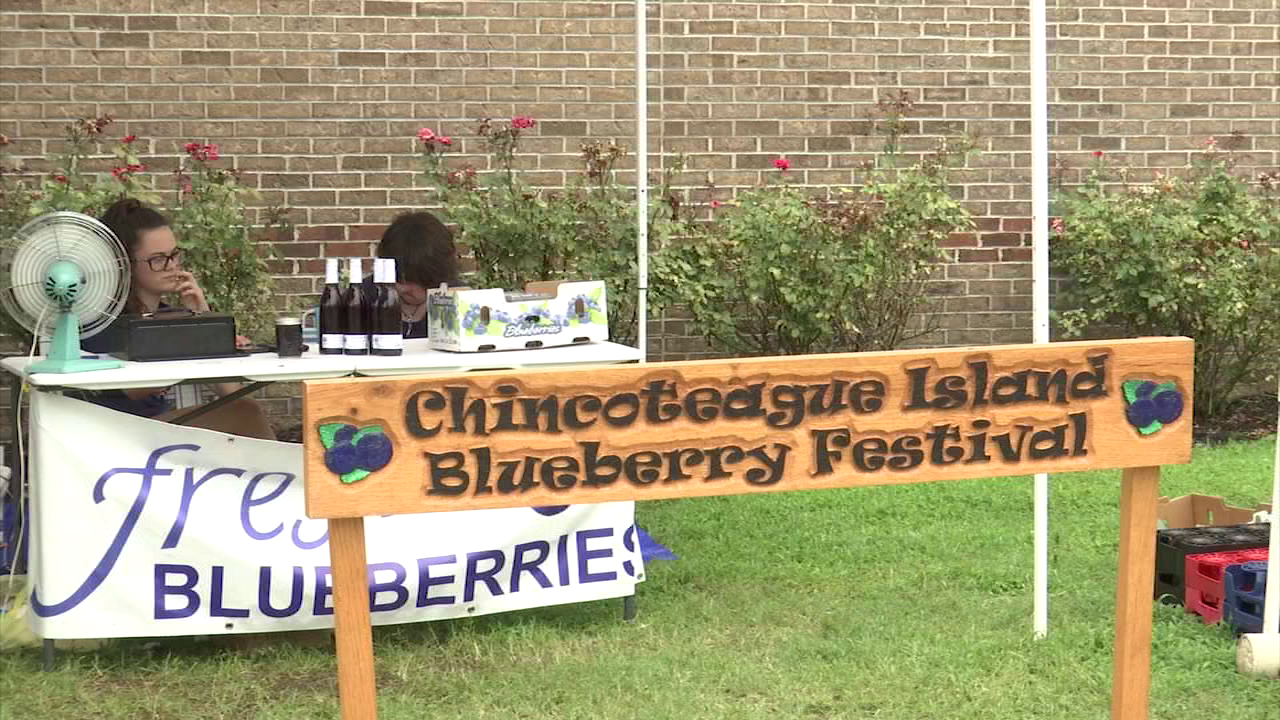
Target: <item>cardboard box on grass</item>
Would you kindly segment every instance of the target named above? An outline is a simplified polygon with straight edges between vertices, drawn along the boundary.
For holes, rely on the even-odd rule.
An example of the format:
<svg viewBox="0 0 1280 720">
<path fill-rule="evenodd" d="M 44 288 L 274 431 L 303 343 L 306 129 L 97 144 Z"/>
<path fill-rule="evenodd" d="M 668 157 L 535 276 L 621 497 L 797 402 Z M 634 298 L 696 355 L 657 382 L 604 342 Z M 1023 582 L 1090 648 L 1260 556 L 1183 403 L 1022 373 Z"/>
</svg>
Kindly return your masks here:
<svg viewBox="0 0 1280 720">
<path fill-rule="evenodd" d="M 578 344 L 608 340 L 608 325 L 606 289 L 604 281 L 546 281 L 529 283 L 523 292 L 509 292 L 502 289 L 440 288 L 428 291 L 428 346 L 434 349 L 458 352 L 485 352 Z"/>
<path fill-rule="evenodd" d="M 1157 529 L 1172 529 L 1211 526 L 1223 526 L 1267 521 L 1267 516 L 1271 511 L 1271 504 L 1260 504 L 1252 509 L 1227 505 L 1222 497 L 1197 494 L 1190 494 L 1175 498 L 1161 497 L 1158 502 Z"/>
</svg>

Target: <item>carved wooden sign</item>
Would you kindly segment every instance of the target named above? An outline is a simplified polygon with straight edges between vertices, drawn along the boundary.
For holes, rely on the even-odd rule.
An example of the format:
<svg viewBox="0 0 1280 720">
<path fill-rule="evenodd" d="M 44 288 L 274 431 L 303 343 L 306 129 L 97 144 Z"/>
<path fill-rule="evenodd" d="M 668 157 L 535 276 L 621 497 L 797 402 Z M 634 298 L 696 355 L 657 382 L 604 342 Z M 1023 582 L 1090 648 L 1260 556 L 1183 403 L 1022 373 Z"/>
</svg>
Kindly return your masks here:
<svg viewBox="0 0 1280 720">
<path fill-rule="evenodd" d="M 1191 459 L 1193 342 L 1185 338 L 1147 339 L 650 364 L 554 370 L 499 371 L 400 379 L 339 380 L 306 382 L 304 397 L 307 513 L 325 518 L 769 492 L 1186 463 Z"/>
</svg>

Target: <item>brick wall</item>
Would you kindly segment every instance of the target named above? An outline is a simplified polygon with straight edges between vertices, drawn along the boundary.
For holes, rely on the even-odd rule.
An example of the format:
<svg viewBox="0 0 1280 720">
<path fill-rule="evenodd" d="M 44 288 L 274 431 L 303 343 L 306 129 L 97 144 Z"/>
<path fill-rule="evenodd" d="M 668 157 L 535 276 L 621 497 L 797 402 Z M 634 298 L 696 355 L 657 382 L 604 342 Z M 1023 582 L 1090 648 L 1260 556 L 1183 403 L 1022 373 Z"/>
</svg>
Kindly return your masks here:
<svg viewBox="0 0 1280 720">
<path fill-rule="evenodd" d="M 535 115 L 542 123 L 528 145 L 543 183 L 557 184 L 572 167 L 582 138 L 633 137 L 633 5 L 629 2 L 326 0 L 0 0 L 0 131 L 12 137 L 18 156 L 36 156 L 54 148 L 66 118 L 111 112 L 123 121 L 116 130 L 145 138 L 151 167 L 164 171 L 188 139 L 213 140 L 268 200 L 290 206 L 300 232 L 278 266 L 285 293 L 311 292 L 323 257 L 366 253 L 390 216 L 424 201 L 414 186 L 413 132 L 425 124 L 464 136 L 480 116 Z M 917 100 L 915 129 L 925 136 L 956 130 L 981 133 L 985 150 L 960 177 L 966 203 L 979 219 L 978 232 L 954 239 L 951 262 L 937 288 L 947 299 L 939 345 L 1030 340 L 1028 3 L 1014 0 L 910 0 L 787 2 L 650 2 L 653 167 L 661 165 L 657 151 L 688 154 L 694 169 L 713 170 L 718 186 L 751 185 L 776 154 L 786 152 L 803 181 L 816 186 L 842 184 L 877 142 L 863 135 L 868 108 L 884 93 L 905 89 Z M 1246 134 L 1245 172 L 1280 165 L 1280 9 L 1274 0 L 1057 0 L 1051 12 L 1052 145 L 1056 161 L 1080 168 L 1097 149 L 1144 169 L 1183 165 L 1209 135 Z M 680 358 L 700 351 L 678 318 L 653 328 L 655 355 Z"/>
</svg>

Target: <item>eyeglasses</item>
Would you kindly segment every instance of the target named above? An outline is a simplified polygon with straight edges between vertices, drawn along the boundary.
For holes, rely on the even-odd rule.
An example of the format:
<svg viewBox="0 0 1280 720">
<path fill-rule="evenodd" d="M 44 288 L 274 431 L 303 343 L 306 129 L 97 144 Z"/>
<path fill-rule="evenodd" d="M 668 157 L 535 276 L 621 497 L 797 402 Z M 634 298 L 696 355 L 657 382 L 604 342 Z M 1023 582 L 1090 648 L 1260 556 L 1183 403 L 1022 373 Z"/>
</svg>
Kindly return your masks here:
<svg viewBox="0 0 1280 720">
<path fill-rule="evenodd" d="M 170 269 L 170 267 L 176 267 L 181 265 L 181 261 L 182 253 L 181 249 L 177 249 L 166 255 L 156 255 L 146 258 L 145 261 L 149 267 L 154 272 L 159 272 Z"/>
</svg>

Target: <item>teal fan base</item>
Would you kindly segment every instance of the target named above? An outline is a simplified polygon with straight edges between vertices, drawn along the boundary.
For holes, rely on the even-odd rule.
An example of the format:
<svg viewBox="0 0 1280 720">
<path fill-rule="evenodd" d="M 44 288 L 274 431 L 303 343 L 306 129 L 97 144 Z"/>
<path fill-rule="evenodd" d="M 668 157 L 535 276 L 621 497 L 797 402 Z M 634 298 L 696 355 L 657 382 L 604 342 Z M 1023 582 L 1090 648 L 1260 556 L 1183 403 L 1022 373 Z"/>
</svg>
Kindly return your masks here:
<svg viewBox="0 0 1280 720">
<path fill-rule="evenodd" d="M 54 263 L 47 272 L 44 284 L 45 294 L 61 307 L 50 346 L 50 352 L 45 359 L 28 367 L 27 373 L 72 373 L 111 369 L 122 367 L 123 363 L 115 358 L 84 358 L 81 352 L 78 317 L 69 310 L 85 286 L 79 266 L 72 262 L 63 260 Z"/>
<path fill-rule="evenodd" d="M 114 358 L 84 358 L 81 354 L 78 318 L 69 312 L 61 312 L 52 339 L 48 356 L 44 359 L 27 367 L 27 374 L 48 373 L 71 373 L 113 369 L 123 367 L 123 362 Z"/>
</svg>

